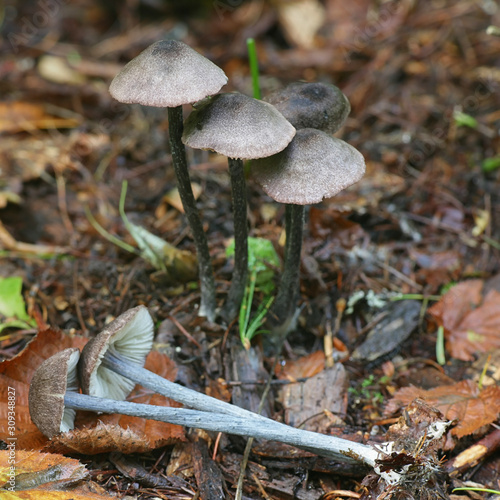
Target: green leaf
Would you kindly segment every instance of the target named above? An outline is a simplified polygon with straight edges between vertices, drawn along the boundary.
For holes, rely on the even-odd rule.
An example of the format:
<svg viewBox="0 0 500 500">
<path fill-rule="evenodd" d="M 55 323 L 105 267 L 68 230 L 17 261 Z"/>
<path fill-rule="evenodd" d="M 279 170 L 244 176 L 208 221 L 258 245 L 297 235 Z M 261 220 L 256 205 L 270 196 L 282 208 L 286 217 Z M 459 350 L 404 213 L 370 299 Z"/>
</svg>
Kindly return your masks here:
<svg viewBox="0 0 500 500">
<path fill-rule="evenodd" d="M 36 324 L 29 316 L 26 311 L 25 303 L 22 294 L 22 278 L 18 277 L 10 277 L 6 278 L 0 278 L 0 314 L 8 318 L 22 320 L 32 325 Z"/>
<path fill-rule="evenodd" d="M 493 157 L 484 159 L 482 163 L 482 168 L 483 172 L 491 172 L 497 170 L 500 166 L 500 158 L 498 155 L 497 157 Z"/>
</svg>

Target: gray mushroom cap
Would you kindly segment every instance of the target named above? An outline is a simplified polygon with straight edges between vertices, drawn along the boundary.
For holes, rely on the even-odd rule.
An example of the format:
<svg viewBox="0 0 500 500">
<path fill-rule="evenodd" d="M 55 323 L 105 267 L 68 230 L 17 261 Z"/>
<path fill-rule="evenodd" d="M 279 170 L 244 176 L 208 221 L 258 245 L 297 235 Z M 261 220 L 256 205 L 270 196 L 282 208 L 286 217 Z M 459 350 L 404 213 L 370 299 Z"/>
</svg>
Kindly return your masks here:
<svg viewBox="0 0 500 500">
<path fill-rule="evenodd" d="M 335 195 L 344 189 L 360 180 L 365 172 L 365 164 L 364 159 L 360 152 L 342 140 L 330 136 L 325 133 L 315 129 L 300 129 L 287 148 L 272 157 L 255 160 L 251 162 L 251 172 L 253 177 L 270 197 L 281 203 L 302 205 L 318 203 L 324 199 Z"/>
<path fill-rule="evenodd" d="M 75 410 L 66 408 L 64 404 L 64 396 L 67 391 L 78 392 L 77 365 L 80 355 L 79 349 L 73 348 L 68 348 L 45 360 L 36 370 L 31 381 L 29 392 L 29 408 L 31 419 L 42 433 L 50 438 L 62 432 L 66 432 L 74 428 Z"/>
<path fill-rule="evenodd" d="M 190 114 L 184 125 L 183 141 L 187 146 L 197 149 L 212 150 L 231 158 L 250 159 L 266 157 L 274 154 L 284 149 L 295 135 L 295 129 L 272 105 L 238 93 L 227 93 L 214 96 Z"/>
<path fill-rule="evenodd" d="M 162 40 L 151 45 L 128 63 L 114 78 L 109 89 L 111 95 L 117 100 L 124 103 L 136 103 L 149 106 L 164 107 L 174 107 L 184 104 L 196 102 L 210 95 L 217 93 L 227 82 L 227 78 L 223 70 L 206 58 L 182 42 L 174 40 Z"/>
<path fill-rule="evenodd" d="M 332 134 L 339 130 L 346 120 L 351 110 L 349 101 L 339 88 L 334 85 L 319 82 L 315 83 L 295 82 L 265 97 L 264 100 L 275 106 L 296 129 L 313 128 Z"/>
<path fill-rule="evenodd" d="M 143 367 L 147 356 L 152 349 L 154 332 L 154 326 L 153 321 L 146 307 L 141 305 L 128 310 L 106 326 L 98 335 L 87 343 L 82 351 L 80 362 L 78 366 L 82 391 L 88 395 L 118 400 L 124 400 L 134 388 L 135 382 L 115 373 L 101 365 L 102 359 L 108 350 L 112 353 L 118 354 L 130 362 Z"/>
</svg>

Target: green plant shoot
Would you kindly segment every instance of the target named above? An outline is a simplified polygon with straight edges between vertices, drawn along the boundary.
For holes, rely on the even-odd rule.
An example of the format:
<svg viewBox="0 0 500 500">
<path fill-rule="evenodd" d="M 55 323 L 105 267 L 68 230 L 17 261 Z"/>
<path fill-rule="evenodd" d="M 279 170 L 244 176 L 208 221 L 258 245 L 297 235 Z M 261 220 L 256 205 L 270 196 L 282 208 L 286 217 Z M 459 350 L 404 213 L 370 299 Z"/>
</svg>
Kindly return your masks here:
<svg viewBox="0 0 500 500">
<path fill-rule="evenodd" d="M 259 82 L 259 73 L 258 60 L 255 41 L 253 38 L 247 38 L 247 46 L 249 61 L 250 70 L 252 81 L 253 97 L 256 99 L 261 99 L 261 94 Z"/>
<path fill-rule="evenodd" d="M 6 319 L 0 323 L 0 332 L 7 328 L 29 329 L 36 326 L 36 322 L 27 314 L 24 300 L 22 294 L 22 277 L 8 277 L 6 278 L 0 278 L 0 315 L 5 317 Z"/>
<path fill-rule="evenodd" d="M 279 258 L 271 242 L 262 238 L 254 238 L 250 237 L 248 240 L 249 254 L 248 267 L 249 265 L 249 277 L 239 314 L 239 324 L 240 338 L 243 346 L 248 350 L 252 338 L 256 335 L 266 331 L 260 330 L 266 315 L 274 299 L 271 295 L 274 289 L 273 277 L 274 273 L 273 267 L 278 267 L 280 263 Z M 253 317 L 251 315 L 253 300 L 256 288 L 264 294 L 264 298 Z M 233 240 L 226 250 L 227 257 L 234 256 L 234 242 Z"/>
</svg>

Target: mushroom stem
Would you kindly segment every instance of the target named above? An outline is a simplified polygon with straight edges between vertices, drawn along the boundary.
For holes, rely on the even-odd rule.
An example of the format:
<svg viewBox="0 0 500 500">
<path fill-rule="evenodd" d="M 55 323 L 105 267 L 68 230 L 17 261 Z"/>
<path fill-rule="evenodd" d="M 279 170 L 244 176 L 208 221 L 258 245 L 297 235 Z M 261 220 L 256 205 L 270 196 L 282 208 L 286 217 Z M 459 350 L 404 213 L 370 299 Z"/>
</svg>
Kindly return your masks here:
<svg viewBox="0 0 500 500">
<path fill-rule="evenodd" d="M 378 456 L 378 452 L 370 446 L 335 437 L 298 429 L 270 420 L 268 425 L 264 425 L 260 419 L 251 419 L 222 414 L 216 414 L 181 408 L 174 408 L 164 407 L 98 398 L 72 392 L 66 392 L 64 399 L 65 406 L 77 410 L 107 413 L 115 413 L 154 420 L 216 432 L 221 432 L 243 436 L 282 442 L 346 463 L 361 462 L 373 467 Z"/>
<path fill-rule="evenodd" d="M 212 323 L 215 318 L 216 295 L 214 278 L 207 240 L 196 204 L 191 185 L 187 164 L 184 144 L 181 139 L 183 131 L 183 119 L 182 106 L 168 108 L 169 131 L 172 159 L 177 180 L 179 193 L 188 222 L 192 232 L 197 252 L 199 269 L 201 298 L 199 316 L 205 316 Z"/>
<path fill-rule="evenodd" d="M 280 327 L 289 323 L 294 316 L 299 288 L 300 269 L 304 219 L 305 209 L 303 205 L 291 204 L 286 204 L 286 234 L 284 271 L 279 285 L 278 292 L 269 316 L 273 328 Z"/>
<path fill-rule="evenodd" d="M 256 418 L 269 422 L 268 418 L 239 407 L 176 384 L 148 370 L 128 361 L 118 354 L 107 351 L 102 360 L 101 366 L 110 370 L 144 387 L 164 396 L 197 410 L 208 412 L 221 413 L 246 418 Z"/>
<path fill-rule="evenodd" d="M 227 299 L 221 314 L 226 321 L 231 322 L 239 311 L 244 294 L 248 273 L 248 244 L 247 211 L 247 195 L 243 161 L 240 159 L 228 158 L 228 163 L 231 182 L 233 209 L 234 231 L 234 266 L 231 284 Z"/>
</svg>

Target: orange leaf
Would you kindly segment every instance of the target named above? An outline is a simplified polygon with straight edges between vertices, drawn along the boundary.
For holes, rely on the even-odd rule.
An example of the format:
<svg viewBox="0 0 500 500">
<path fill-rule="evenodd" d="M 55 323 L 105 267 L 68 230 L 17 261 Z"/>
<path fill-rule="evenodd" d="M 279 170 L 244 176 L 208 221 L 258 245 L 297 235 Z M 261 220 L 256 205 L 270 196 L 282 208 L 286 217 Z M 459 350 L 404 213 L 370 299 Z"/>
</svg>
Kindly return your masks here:
<svg viewBox="0 0 500 500">
<path fill-rule="evenodd" d="M 417 397 L 424 399 L 429 404 L 440 410 L 448 420 L 458 419 L 458 425 L 450 431 L 459 438 L 474 432 L 484 425 L 490 424 L 496 420 L 500 413 L 500 387 L 490 386 L 480 391 L 475 383 L 469 380 L 465 380 L 452 385 L 438 387 L 427 391 L 412 386 L 398 390 L 386 406 L 384 413 L 389 416 L 407 405 Z"/>
<path fill-rule="evenodd" d="M 54 454 L 16 450 L 12 452 L 3 449 L 0 453 L 0 486 L 5 489 L 2 493 L 1 500 L 66 500 L 70 498 L 77 500 L 94 500 L 114 498 L 107 495 L 99 495 L 89 491 L 88 485 L 84 480 L 88 478 L 88 472 L 83 464 L 77 460 Z M 66 489 L 71 489 L 71 496 L 67 494 Z M 16 463 L 12 464 L 13 456 Z M 15 483 L 16 491 L 12 490 Z"/>
<path fill-rule="evenodd" d="M 276 376 L 280 379 L 285 379 L 296 380 L 302 378 L 310 378 L 324 370 L 325 356 L 323 351 L 319 350 L 308 355 L 300 358 L 294 361 L 287 361 L 285 366 L 278 365 L 276 369 Z"/>
<path fill-rule="evenodd" d="M 12 102 L 0 102 L 0 132 L 4 132 L 13 133 L 38 129 L 73 128 L 79 126 L 79 121 L 73 118 L 60 118 L 46 115 L 44 106 L 40 104 L 18 101 Z"/>
<path fill-rule="evenodd" d="M 447 343 L 447 348 L 452 357 L 467 361 L 473 359 L 474 354 L 500 348 L 500 292 L 491 289 L 483 299 L 482 294 L 483 282 L 479 280 L 472 280 L 460 283 L 448 291 L 439 302 L 429 309 L 429 313 L 443 326 Z"/>
</svg>

